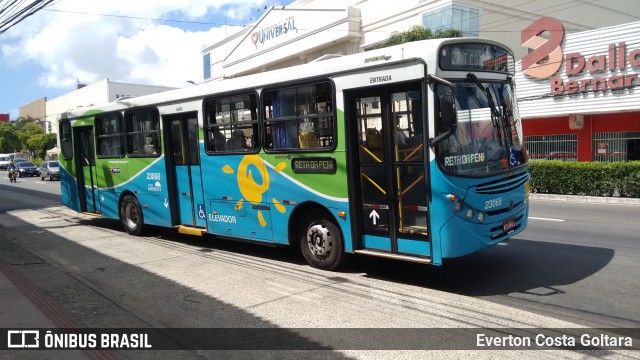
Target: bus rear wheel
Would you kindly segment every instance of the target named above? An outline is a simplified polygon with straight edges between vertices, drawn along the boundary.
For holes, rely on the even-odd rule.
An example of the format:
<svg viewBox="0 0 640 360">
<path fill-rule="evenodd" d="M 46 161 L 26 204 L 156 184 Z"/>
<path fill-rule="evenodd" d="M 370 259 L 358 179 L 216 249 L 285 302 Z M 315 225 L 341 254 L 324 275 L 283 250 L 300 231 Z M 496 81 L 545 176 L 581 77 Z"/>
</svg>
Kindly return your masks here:
<svg viewBox="0 0 640 360">
<path fill-rule="evenodd" d="M 314 267 L 325 270 L 335 270 L 341 265 L 344 259 L 344 247 L 342 237 L 338 227 L 329 217 L 325 212 L 318 210 L 313 210 L 304 215 L 298 235 L 301 250 L 304 257 L 309 264 Z"/>
<path fill-rule="evenodd" d="M 143 233 L 144 223 L 142 211 L 141 207 L 136 197 L 131 195 L 126 195 L 123 199 L 120 206 L 120 217 L 123 225 L 127 233 L 133 235 L 139 235 Z"/>
</svg>

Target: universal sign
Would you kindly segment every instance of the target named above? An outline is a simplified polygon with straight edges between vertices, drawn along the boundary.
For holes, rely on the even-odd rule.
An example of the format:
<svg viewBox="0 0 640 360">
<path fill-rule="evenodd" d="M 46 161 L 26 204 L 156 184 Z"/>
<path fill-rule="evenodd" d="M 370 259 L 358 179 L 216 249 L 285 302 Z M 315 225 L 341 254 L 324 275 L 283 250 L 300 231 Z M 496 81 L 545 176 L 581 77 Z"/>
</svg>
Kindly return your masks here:
<svg viewBox="0 0 640 360">
<path fill-rule="evenodd" d="M 521 44 L 533 50 L 522 58 L 522 68 L 525 75 L 539 79 L 550 79 L 550 92 L 553 96 L 603 91 L 608 90 L 618 90 L 635 86 L 638 82 L 638 74 L 629 72 L 622 74 L 626 69 L 627 63 L 633 68 L 640 66 L 640 49 L 627 49 L 625 42 L 613 43 L 599 55 L 585 56 L 578 52 L 564 54 L 561 45 L 564 39 L 564 28 L 558 20 L 550 17 L 543 17 L 523 30 L 521 34 Z M 555 75 L 562 65 L 564 59 L 566 79 Z M 579 80 L 571 80 L 570 77 L 584 75 L 587 71 L 592 77 Z M 548 39 L 540 36 L 544 31 L 548 31 L 550 35 Z M 610 76 L 596 76 L 610 71 Z"/>
<path fill-rule="evenodd" d="M 294 17 L 290 17 L 282 21 L 269 27 L 261 29 L 251 34 L 251 39 L 256 48 L 258 43 L 262 45 L 271 40 L 277 38 L 290 32 L 296 30 L 295 24 Z"/>
</svg>

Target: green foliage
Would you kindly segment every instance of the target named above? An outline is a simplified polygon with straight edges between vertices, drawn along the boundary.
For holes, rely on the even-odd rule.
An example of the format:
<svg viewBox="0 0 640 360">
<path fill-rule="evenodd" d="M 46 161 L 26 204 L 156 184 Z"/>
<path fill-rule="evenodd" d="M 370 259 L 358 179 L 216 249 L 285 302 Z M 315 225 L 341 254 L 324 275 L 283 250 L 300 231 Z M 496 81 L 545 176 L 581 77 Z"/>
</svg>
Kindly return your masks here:
<svg viewBox="0 0 640 360">
<path fill-rule="evenodd" d="M 4 123 L 0 122 L 0 153 L 10 153 L 20 149 L 20 143 L 19 139 L 18 134 L 12 124 L 8 123 Z"/>
<path fill-rule="evenodd" d="M 603 163 L 599 162 L 565 162 L 557 160 L 530 160 L 529 167 L 531 175 L 533 191 L 543 193 L 596 196 L 611 196 L 615 194 L 624 197 L 640 197 L 640 161 Z"/>
<path fill-rule="evenodd" d="M 36 157 L 44 158 L 46 151 L 55 147 L 57 140 L 56 134 L 45 134 L 43 129 L 33 118 L 20 118 L 14 123 L 0 123 L 0 153 L 28 152 L 32 159 Z"/>
<path fill-rule="evenodd" d="M 383 48 L 410 42 L 428 39 L 442 38 L 461 37 L 462 35 L 461 31 L 452 28 L 443 30 L 438 30 L 434 32 L 430 29 L 418 25 L 414 25 L 404 32 L 393 32 L 386 41 L 376 48 Z"/>
</svg>

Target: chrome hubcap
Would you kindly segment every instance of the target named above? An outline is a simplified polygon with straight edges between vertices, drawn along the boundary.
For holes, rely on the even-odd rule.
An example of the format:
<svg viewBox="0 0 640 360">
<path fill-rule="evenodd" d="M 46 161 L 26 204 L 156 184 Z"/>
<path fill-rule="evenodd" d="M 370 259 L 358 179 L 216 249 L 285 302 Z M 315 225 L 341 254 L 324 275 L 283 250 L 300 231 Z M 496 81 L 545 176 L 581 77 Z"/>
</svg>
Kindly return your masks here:
<svg viewBox="0 0 640 360">
<path fill-rule="evenodd" d="M 127 203 L 125 206 L 125 219 L 126 223 L 129 228 L 134 228 L 137 226 L 138 220 L 138 216 L 137 209 L 135 205 L 131 203 Z"/>
<path fill-rule="evenodd" d="M 327 228 L 320 224 L 317 224 L 310 227 L 309 228 L 306 235 L 309 248 L 317 257 L 324 257 L 328 256 L 331 252 L 333 248 L 333 240 L 332 236 L 330 232 Z"/>
</svg>

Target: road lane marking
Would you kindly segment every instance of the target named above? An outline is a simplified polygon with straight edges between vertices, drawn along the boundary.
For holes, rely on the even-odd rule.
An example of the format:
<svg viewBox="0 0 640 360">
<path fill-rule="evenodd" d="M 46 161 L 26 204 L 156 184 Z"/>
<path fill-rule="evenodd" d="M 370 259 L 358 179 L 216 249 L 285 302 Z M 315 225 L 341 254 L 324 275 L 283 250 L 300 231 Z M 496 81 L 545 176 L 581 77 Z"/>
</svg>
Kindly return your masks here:
<svg viewBox="0 0 640 360">
<path fill-rule="evenodd" d="M 535 217 L 531 217 L 530 215 L 529 219 L 537 220 L 548 221 L 560 222 L 564 222 L 566 220 L 560 219 L 551 218 Z"/>
</svg>

